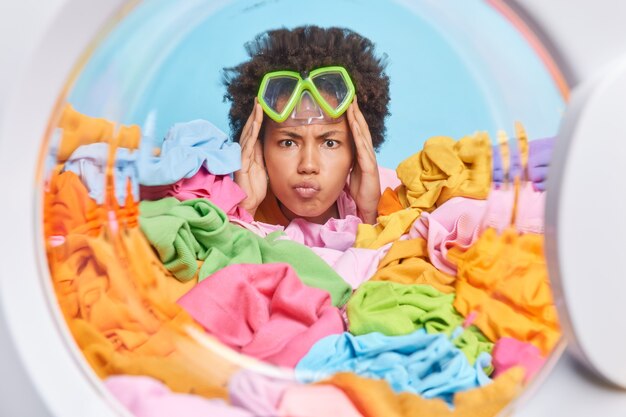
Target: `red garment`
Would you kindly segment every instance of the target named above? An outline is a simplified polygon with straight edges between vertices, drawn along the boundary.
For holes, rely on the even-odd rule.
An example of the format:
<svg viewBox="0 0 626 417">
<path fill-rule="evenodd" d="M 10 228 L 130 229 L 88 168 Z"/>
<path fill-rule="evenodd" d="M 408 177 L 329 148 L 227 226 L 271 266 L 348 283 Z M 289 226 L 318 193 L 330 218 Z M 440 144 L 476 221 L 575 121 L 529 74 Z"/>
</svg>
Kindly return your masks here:
<svg viewBox="0 0 626 417">
<path fill-rule="evenodd" d="M 289 264 L 237 264 L 223 268 L 201 282 L 179 299 L 178 303 L 199 323 L 210 333 L 218 337 L 221 341 L 239 352 L 282 366 L 294 367 L 297 363 L 319 339 L 332 334 L 341 334 L 344 330 L 344 324 L 339 309 L 332 306 L 329 294 L 323 290 L 305 286 Z"/>
</svg>

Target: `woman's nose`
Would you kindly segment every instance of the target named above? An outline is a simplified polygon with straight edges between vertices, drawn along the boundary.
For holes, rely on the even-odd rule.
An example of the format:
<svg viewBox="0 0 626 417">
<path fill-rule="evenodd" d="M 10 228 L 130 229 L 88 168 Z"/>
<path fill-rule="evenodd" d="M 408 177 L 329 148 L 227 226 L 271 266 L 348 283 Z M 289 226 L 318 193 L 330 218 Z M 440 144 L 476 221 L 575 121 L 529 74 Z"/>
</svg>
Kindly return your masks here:
<svg viewBox="0 0 626 417">
<path fill-rule="evenodd" d="M 298 173 L 303 174 L 315 174 L 319 173 L 319 151 L 315 147 L 309 146 L 304 146 L 299 154 Z"/>
</svg>

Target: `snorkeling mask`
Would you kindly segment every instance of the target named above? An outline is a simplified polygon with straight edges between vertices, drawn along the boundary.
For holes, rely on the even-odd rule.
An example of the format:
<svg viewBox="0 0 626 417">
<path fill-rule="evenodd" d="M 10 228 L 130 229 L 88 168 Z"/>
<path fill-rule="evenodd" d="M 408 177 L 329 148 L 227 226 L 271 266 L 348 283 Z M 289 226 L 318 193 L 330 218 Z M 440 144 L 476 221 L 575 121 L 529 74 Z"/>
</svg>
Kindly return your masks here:
<svg viewBox="0 0 626 417">
<path fill-rule="evenodd" d="M 354 98 L 355 88 L 345 68 L 338 66 L 331 66 L 315 69 L 303 77 L 296 71 L 276 71 L 268 73 L 262 79 L 258 94 L 258 100 L 266 114 L 275 122 L 299 125 L 317 123 L 336 123 L 342 120 L 341 117 L 347 109 Z"/>
</svg>

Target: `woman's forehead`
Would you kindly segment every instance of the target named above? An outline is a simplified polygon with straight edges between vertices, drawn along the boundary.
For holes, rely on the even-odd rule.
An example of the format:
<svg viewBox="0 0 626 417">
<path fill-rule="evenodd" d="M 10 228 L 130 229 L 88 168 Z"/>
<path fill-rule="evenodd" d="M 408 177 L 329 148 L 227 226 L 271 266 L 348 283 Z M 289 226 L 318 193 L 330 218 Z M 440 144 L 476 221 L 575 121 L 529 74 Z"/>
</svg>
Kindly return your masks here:
<svg viewBox="0 0 626 417">
<path fill-rule="evenodd" d="M 318 123 L 306 125 L 287 126 L 273 121 L 268 121 L 268 127 L 276 133 L 283 134 L 292 133 L 299 136 L 306 137 L 311 136 L 316 137 L 325 135 L 331 132 L 342 133 L 348 133 L 349 129 L 348 128 L 347 120 L 344 118 L 335 123 Z"/>
</svg>

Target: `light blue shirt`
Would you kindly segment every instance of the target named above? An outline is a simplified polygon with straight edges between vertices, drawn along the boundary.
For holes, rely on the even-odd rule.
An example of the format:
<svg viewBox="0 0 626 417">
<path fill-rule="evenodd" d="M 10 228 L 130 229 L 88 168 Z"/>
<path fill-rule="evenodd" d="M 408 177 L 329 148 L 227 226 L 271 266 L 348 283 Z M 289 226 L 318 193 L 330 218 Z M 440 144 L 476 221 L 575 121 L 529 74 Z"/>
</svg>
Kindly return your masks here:
<svg viewBox="0 0 626 417">
<path fill-rule="evenodd" d="M 482 353 L 472 368 L 463 352 L 453 345 L 445 334 L 427 334 L 423 328 L 410 334 L 401 336 L 387 336 L 377 332 L 359 336 L 346 333 L 326 337 L 317 342 L 295 367 L 296 379 L 308 383 L 325 379 L 338 372 L 349 371 L 364 377 L 386 380 L 395 392 L 410 392 L 428 398 L 439 397 L 451 404 L 454 393 L 486 385 L 491 381 L 483 371 L 491 363 L 491 356 L 487 353 Z"/>
<path fill-rule="evenodd" d="M 179 123 L 170 128 L 161 146 L 160 156 L 153 156 L 152 152 L 157 145 L 154 138 L 144 137 L 140 146 L 140 154 L 138 162 L 140 184 L 150 186 L 173 184 L 182 179 L 193 177 L 203 165 L 213 175 L 225 175 L 241 169 L 241 149 L 238 143 L 230 142 L 225 134 L 211 123 L 205 120 L 199 119 L 185 123 Z"/>
</svg>

